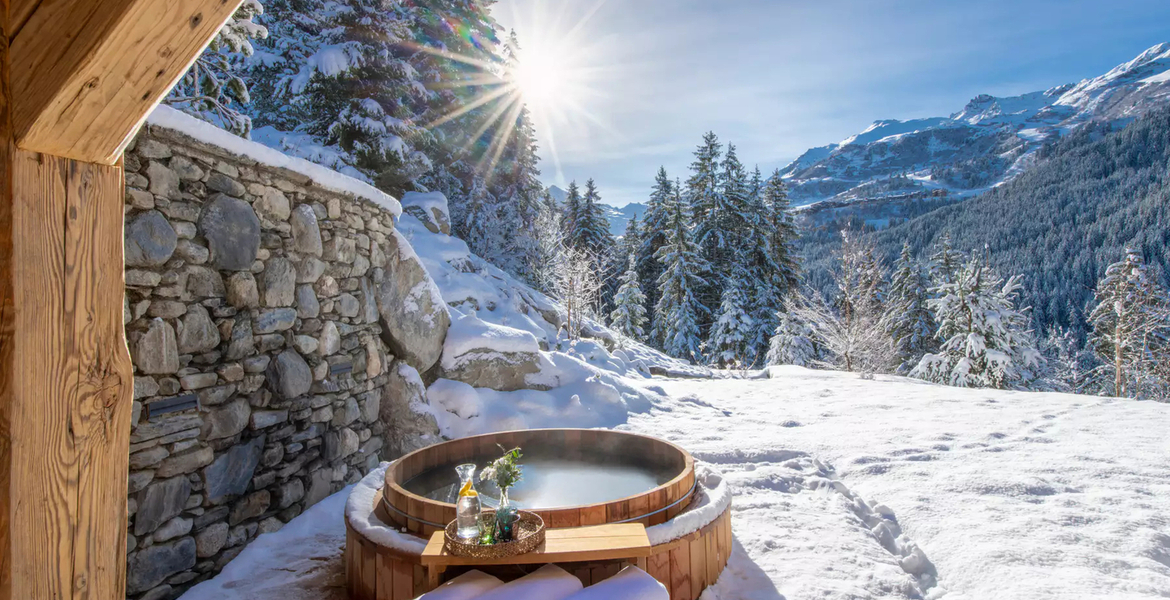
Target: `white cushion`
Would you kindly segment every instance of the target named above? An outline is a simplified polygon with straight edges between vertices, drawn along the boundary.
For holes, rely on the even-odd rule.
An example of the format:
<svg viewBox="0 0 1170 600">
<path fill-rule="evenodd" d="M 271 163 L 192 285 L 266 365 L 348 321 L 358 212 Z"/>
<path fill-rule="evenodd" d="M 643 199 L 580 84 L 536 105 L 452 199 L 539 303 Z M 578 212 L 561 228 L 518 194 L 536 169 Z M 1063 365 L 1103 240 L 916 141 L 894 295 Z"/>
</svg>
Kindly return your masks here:
<svg viewBox="0 0 1170 600">
<path fill-rule="evenodd" d="M 557 566 L 549 564 L 518 579 L 500 586 L 476 598 L 476 600 L 562 600 L 581 590 L 582 585 L 579 579 Z"/>
<path fill-rule="evenodd" d="M 462 574 L 444 583 L 434 590 L 421 596 L 416 600 L 472 600 L 504 584 L 500 579 L 477 570 L 473 570 Z"/>
<path fill-rule="evenodd" d="M 564 600 L 669 600 L 669 594 L 667 590 L 661 583 L 641 569 L 629 565 L 618 574 L 568 597 Z"/>
</svg>

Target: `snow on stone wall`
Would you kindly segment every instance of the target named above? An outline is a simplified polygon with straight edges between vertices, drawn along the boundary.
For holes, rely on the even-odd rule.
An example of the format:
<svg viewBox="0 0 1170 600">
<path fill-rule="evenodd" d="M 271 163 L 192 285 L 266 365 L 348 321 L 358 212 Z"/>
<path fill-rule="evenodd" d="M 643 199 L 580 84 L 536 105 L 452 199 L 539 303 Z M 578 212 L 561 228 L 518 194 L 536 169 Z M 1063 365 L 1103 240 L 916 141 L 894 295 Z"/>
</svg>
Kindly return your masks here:
<svg viewBox="0 0 1170 600">
<path fill-rule="evenodd" d="M 130 454 L 127 595 L 137 599 L 170 598 L 220 570 L 258 534 L 274 530 L 388 458 L 434 441 L 439 433 L 433 417 L 418 411 L 422 384 L 416 380 L 437 361 L 448 322 L 445 304 L 408 312 L 389 300 L 397 290 L 433 284 L 407 243 L 394 232 L 399 202 L 370 186 L 231 135 L 162 106 L 125 155 L 126 192 L 126 333 L 135 365 L 135 395 Z M 164 413 L 163 406 L 187 398 L 198 398 L 198 406 Z M 409 364 L 413 357 L 429 357 L 431 364 Z"/>
</svg>

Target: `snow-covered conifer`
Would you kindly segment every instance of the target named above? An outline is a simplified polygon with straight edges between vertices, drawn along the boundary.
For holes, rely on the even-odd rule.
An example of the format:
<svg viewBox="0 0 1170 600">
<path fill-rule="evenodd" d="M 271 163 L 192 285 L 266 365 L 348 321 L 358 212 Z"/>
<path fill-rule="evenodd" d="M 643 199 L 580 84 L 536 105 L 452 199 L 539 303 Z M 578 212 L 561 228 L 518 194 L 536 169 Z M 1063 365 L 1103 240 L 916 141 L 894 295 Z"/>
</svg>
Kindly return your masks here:
<svg viewBox="0 0 1170 600">
<path fill-rule="evenodd" d="M 650 283 L 645 291 L 647 299 L 647 307 L 652 308 L 657 303 L 658 295 L 657 289 L 653 284 L 661 274 L 661 265 L 654 256 L 666 241 L 667 215 L 664 209 L 675 194 L 674 184 L 669 178 L 665 169 L 660 167 L 642 219 L 640 234 L 640 246 L 637 257 L 640 280 Z"/>
<path fill-rule="evenodd" d="M 657 282 L 659 298 L 654 310 L 652 339 L 661 340 L 663 349 L 670 355 L 698 362 L 702 362 L 700 322 L 707 316 L 707 310 L 700 301 L 696 292 L 703 285 L 707 270 L 707 266 L 693 237 L 690 207 L 676 193 L 665 208 L 667 219 L 666 241 L 655 255 L 662 266 L 662 273 Z"/>
<path fill-rule="evenodd" d="M 751 364 L 754 360 L 754 351 L 750 357 L 748 345 L 755 334 L 753 321 L 749 313 L 746 295 L 743 291 L 745 272 L 743 268 L 736 268 L 737 272 L 726 278 L 726 284 L 722 292 L 719 310 L 712 325 L 707 345 L 707 356 L 712 364 L 722 367 L 739 367 Z"/>
<path fill-rule="evenodd" d="M 927 303 L 929 296 L 927 275 L 917 261 L 912 257 L 909 244 L 905 243 L 892 275 L 886 309 L 885 323 L 894 345 L 893 367 L 896 373 L 904 374 L 913 369 L 924 355 L 935 350 L 935 335 L 937 327 Z"/>
<path fill-rule="evenodd" d="M 793 365 L 807 367 L 812 367 L 818 364 L 819 358 L 815 340 L 816 334 L 811 324 L 800 318 L 808 313 L 801 311 L 798 297 L 794 296 L 784 303 L 782 310 L 777 313 L 778 324 L 770 340 L 766 361 L 768 365 Z"/>
<path fill-rule="evenodd" d="M 645 305 L 645 298 L 639 282 L 635 255 L 631 252 L 628 256 L 628 266 L 620 279 L 620 286 L 612 304 L 616 305 L 610 316 L 612 328 L 623 334 L 641 342 L 645 335 L 644 327 L 647 321 Z"/>
<path fill-rule="evenodd" d="M 1131 249 L 1123 260 L 1109 265 L 1095 292 L 1096 304 L 1089 317 L 1092 331 L 1089 343 L 1101 363 L 1097 370 L 1097 375 L 1102 384 L 1102 392 L 1119 397 L 1146 398 L 1161 398 L 1170 395 L 1170 380 L 1165 380 L 1157 366 L 1170 360 L 1170 344 L 1167 335 L 1170 331 L 1170 302 L 1165 291 L 1149 271 L 1140 253 Z"/>
<path fill-rule="evenodd" d="M 1021 285 L 1019 275 L 1004 282 L 977 258 L 973 258 L 959 271 L 953 283 L 945 283 L 933 290 L 939 297 L 929 301 L 939 323 L 937 338 L 942 343 L 939 352 L 925 355 L 909 375 L 922 379 L 962 387 L 985 387 L 1003 389 L 1028 389 L 1036 379 L 1042 367 L 1042 358 L 1031 333 L 1028 329 L 1027 309 L 1017 308 Z"/>
<path fill-rule="evenodd" d="M 963 266 L 964 259 L 962 253 L 953 248 L 952 240 L 949 232 L 944 232 L 936 245 L 934 253 L 930 257 L 929 264 L 931 281 L 934 287 L 954 282 Z"/>
<path fill-rule="evenodd" d="M 252 127 L 252 120 L 244 111 L 251 100 L 247 84 L 240 67 L 242 59 L 253 55 L 254 48 L 250 40 L 267 38 L 268 30 L 253 19 L 263 13 L 263 7 L 258 0 L 246 0 L 228 20 L 197 59 L 164 99 L 164 103 L 243 137 L 249 137 Z"/>
</svg>

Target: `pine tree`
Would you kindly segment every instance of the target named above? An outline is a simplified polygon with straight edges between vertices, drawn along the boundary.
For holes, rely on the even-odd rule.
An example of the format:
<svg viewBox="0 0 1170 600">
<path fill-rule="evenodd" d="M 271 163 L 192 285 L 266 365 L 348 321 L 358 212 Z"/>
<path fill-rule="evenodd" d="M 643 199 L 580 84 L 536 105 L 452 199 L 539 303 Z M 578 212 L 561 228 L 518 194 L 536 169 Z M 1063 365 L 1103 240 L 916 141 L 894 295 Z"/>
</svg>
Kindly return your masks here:
<svg viewBox="0 0 1170 600">
<path fill-rule="evenodd" d="M 1157 365 L 1170 360 L 1170 346 L 1166 337 L 1170 329 L 1170 304 L 1165 291 L 1148 271 L 1140 254 L 1135 250 L 1129 250 L 1124 260 L 1109 265 L 1095 292 L 1096 304 L 1088 319 L 1093 328 L 1089 343 L 1101 362 L 1096 374 L 1102 382 L 1102 391 L 1117 397 L 1146 398 L 1161 398 L 1168 395 L 1170 382 L 1161 378 Z"/>
<path fill-rule="evenodd" d="M 620 279 L 620 286 L 614 300 L 615 308 L 610 316 L 612 328 L 621 333 L 636 340 L 642 340 L 645 335 L 644 327 L 647 321 L 645 305 L 645 297 L 641 289 L 639 282 L 635 255 L 631 252 L 628 256 L 628 267 Z"/>
<path fill-rule="evenodd" d="M 412 11 L 397 0 L 273 0 L 264 23 L 273 23 L 275 30 L 251 62 L 260 97 L 253 115 L 258 125 L 273 125 L 277 130 L 302 132 L 337 156 L 335 160 L 394 195 L 413 188 L 412 183 L 432 168 L 431 160 L 417 148 L 428 141 L 430 133 L 420 125 L 420 112 L 425 109 L 427 91 L 417 72 L 400 50 L 412 37 Z M 327 166 L 339 168 L 326 159 Z"/>
<path fill-rule="evenodd" d="M 704 135 L 703 142 L 694 153 L 695 158 L 690 167 L 692 174 L 687 180 L 686 197 L 695 224 L 704 223 L 717 200 L 720 191 L 719 180 L 720 158 L 722 154 L 722 146 L 714 132 L 709 132 Z"/>
<path fill-rule="evenodd" d="M 796 228 L 789 210 L 786 187 L 778 170 L 761 186 L 758 167 L 751 178 L 753 192 L 750 196 L 751 234 L 747 241 L 751 247 L 749 262 L 753 281 L 751 305 L 756 328 L 751 346 L 758 354 L 768 351 L 775 331 L 780 324 L 779 317 L 786 300 L 795 296 L 799 285 L 799 271 L 793 248 L 797 238 Z"/>
<path fill-rule="evenodd" d="M 729 144 L 718 173 L 716 193 L 706 197 L 702 220 L 696 220 L 696 240 L 703 249 L 705 257 L 715 273 L 723 274 L 729 273 L 734 251 L 743 241 L 744 235 L 751 235 L 749 208 L 749 192 L 747 174 L 737 155 L 735 145 Z M 716 282 L 716 289 L 723 287 L 721 282 Z"/>
<path fill-rule="evenodd" d="M 676 194 L 665 208 L 667 219 L 666 242 L 655 255 L 662 266 L 662 273 L 658 279 L 659 299 L 655 307 L 652 338 L 662 340 L 662 346 L 667 354 L 697 362 L 702 362 L 700 321 L 707 316 L 706 310 L 695 293 L 703 285 L 707 267 L 693 236 L 690 207 Z"/>
<path fill-rule="evenodd" d="M 963 257 L 961 253 L 953 248 L 950 233 L 944 232 L 936 245 L 935 253 L 930 256 L 930 280 L 935 287 L 954 282 L 963 266 Z"/>
<path fill-rule="evenodd" d="M 806 367 L 813 367 L 818 363 L 819 355 L 815 341 L 816 336 L 813 326 L 801 318 L 802 313 L 795 297 L 785 303 L 783 310 L 777 313 L 778 324 L 770 340 L 766 361 L 768 365 L 792 365 Z"/>
<path fill-rule="evenodd" d="M 245 0 L 164 99 L 165 103 L 240 136 L 248 138 L 252 129 L 252 119 L 243 112 L 251 100 L 240 62 L 255 53 L 251 39 L 262 39 L 268 37 L 268 29 L 252 20 L 263 13 L 263 7 L 258 0 Z"/>
<path fill-rule="evenodd" d="M 536 260 L 533 265 L 532 276 L 535 286 L 540 290 L 546 293 L 553 294 L 556 285 L 557 269 L 557 261 L 564 244 L 563 227 L 561 221 L 561 212 L 554 199 L 545 191 L 534 227 L 534 236 L 536 240 Z"/>
<path fill-rule="evenodd" d="M 1002 389 L 1028 389 L 1042 367 L 1042 359 L 1027 325 L 1027 309 L 1016 309 L 1021 284 L 1018 276 L 1004 282 L 977 258 L 972 258 L 951 283 L 945 283 L 934 290 L 940 297 L 928 301 L 939 322 L 937 337 L 942 343 L 939 353 L 927 354 L 909 374 L 914 377 L 960 387 L 984 387 Z"/>
<path fill-rule="evenodd" d="M 473 180 L 468 202 L 465 240 L 470 250 L 482 258 L 491 262 L 501 261 L 506 252 L 506 242 L 503 231 L 495 225 L 499 218 L 499 205 L 488 189 L 483 179 L 477 177 Z"/>
<path fill-rule="evenodd" d="M 564 214 L 563 223 L 565 230 L 565 235 L 570 245 L 575 245 L 578 238 L 577 230 L 579 221 L 581 220 L 582 208 L 582 200 L 579 188 L 576 181 L 571 181 L 568 186 L 565 203 L 563 210 Z"/>
<path fill-rule="evenodd" d="M 722 367 L 739 367 L 754 361 L 754 356 L 750 357 L 748 346 L 754 335 L 754 323 L 749 313 L 743 287 L 745 283 L 743 269 L 737 269 L 737 273 L 729 276 L 721 297 L 721 303 L 710 333 L 707 355 L 712 364 Z"/>
<path fill-rule="evenodd" d="M 655 179 L 655 184 L 650 195 L 641 225 L 640 238 L 640 246 L 637 259 L 640 279 L 647 282 L 656 282 L 661 274 L 661 265 L 655 258 L 657 251 L 665 244 L 668 218 L 665 208 L 677 192 L 664 167 L 660 167 Z M 647 307 L 651 308 L 656 305 L 658 298 L 656 286 L 650 285 L 646 291 Z M 652 340 L 651 343 L 657 344 L 659 340 Z"/>
<path fill-rule="evenodd" d="M 613 239 L 609 229 L 609 223 L 600 204 L 601 198 L 592 177 L 586 183 L 580 211 L 578 215 L 575 230 L 575 245 L 586 250 L 599 257 L 607 253 L 613 246 Z"/>
<path fill-rule="evenodd" d="M 927 277 L 918 263 L 912 257 L 909 243 L 905 243 L 891 279 L 885 322 L 894 345 L 894 353 L 892 364 L 896 373 L 905 374 L 914 368 L 923 356 L 935 350 L 934 337 L 937 327 L 927 303 L 929 297 Z"/>
</svg>

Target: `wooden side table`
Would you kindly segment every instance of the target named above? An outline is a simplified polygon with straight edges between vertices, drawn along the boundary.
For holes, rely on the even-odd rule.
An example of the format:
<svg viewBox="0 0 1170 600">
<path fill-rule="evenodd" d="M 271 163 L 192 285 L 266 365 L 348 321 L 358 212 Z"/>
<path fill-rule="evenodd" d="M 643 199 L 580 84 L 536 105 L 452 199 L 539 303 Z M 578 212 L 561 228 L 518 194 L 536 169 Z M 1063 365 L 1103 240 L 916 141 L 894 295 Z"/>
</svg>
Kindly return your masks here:
<svg viewBox="0 0 1170 600">
<path fill-rule="evenodd" d="M 433 534 L 421 556 L 421 563 L 427 572 L 427 591 L 433 590 L 440 585 L 443 573 L 450 566 L 532 565 L 538 564 L 625 560 L 645 571 L 647 558 L 651 553 L 651 546 L 643 524 L 635 523 L 625 523 L 582 527 L 547 529 L 545 541 L 533 551 L 525 554 L 496 559 L 480 559 L 447 554 L 444 549 L 444 531 L 438 531 Z"/>
</svg>

